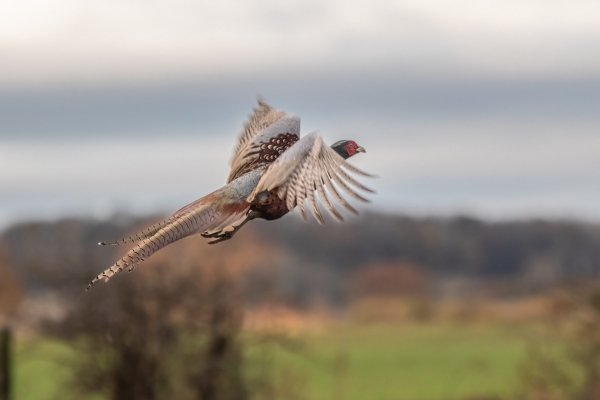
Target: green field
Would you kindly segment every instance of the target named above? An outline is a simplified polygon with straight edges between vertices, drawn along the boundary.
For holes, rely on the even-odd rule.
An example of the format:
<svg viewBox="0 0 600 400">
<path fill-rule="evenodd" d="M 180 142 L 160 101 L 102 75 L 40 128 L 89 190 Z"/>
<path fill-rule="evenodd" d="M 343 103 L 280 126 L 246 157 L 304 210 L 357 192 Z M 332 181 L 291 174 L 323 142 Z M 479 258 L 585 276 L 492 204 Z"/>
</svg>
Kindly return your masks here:
<svg viewBox="0 0 600 400">
<path fill-rule="evenodd" d="M 18 400 L 25 399 L 29 400 L 46 399 L 55 399 L 59 397 L 66 381 L 70 376 L 70 366 L 69 362 L 74 353 L 67 344 L 45 340 L 28 340 L 18 342 L 15 354 L 14 391 L 14 398 Z"/>
<path fill-rule="evenodd" d="M 343 325 L 319 334 L 304 335 L 299 342 L 304 344 L 299 350 L 274 349 L 270 352 L 273 372 L 272 379 L 284 395 L 291 379 L 295 381 L 295 390 L 301 393 L 303 398 L 318 400 L 333 399 L 399 399 L 414 400 L 437 399 L 462 399 L 468 396 L 481 395 L 508 397 L 517 393 L 519 389 L 518 369 L 526 354 L 528 330 L 477 326 L 464 327 L 457 325 L 425 325 L 360 327 Z M 255 352 L 250 348 L 247 362 L 251 363 Z"/>
<path fill-rule="evenodd" d="M 532 329 L 451 324 L 424 324 L 367 326 L 340 324 L 326 330 L 287 337 L 283 342 L 279 340 L 257 340 L 248 335 L 244 368 L 251 388 L 258 398 L 265 397 L 265 389 L 255 389 L 258 381 L 268 382 L 270 394 L 282 399 L 343 400 L 386 400 L 463 399 L 472 395 L 509 397 L 519 391 L 518 367 L 523 361 Z M 70 374 L 69 360 L 77 354 L 66 344 L 48 341 L 28 342 L 19 343 L 16 356 L 15 398 L 32 400 L 60 398 L 63 384 Z"/>
</svg>

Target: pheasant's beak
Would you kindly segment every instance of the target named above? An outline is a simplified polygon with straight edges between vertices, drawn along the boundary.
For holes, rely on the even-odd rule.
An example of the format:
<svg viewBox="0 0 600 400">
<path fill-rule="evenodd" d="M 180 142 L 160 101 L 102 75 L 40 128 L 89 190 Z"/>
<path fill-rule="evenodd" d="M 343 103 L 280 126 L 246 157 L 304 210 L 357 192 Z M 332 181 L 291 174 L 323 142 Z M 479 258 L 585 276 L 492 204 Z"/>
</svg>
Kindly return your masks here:
<svg viewBox="0 0 600 400">
<path fill-rule="evenodd" d="M 355 150 L 358 152 L 366 153 L 366 150 L 361 146 L 360 146 Z"/>
</svg>

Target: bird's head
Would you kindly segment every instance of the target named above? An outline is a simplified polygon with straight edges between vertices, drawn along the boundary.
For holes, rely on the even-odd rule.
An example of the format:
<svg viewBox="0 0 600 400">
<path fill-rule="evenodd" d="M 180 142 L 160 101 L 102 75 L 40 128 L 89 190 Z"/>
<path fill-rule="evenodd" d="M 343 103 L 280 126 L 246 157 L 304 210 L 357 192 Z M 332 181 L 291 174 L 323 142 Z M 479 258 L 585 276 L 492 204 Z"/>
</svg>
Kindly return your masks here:
<svg viewBox="0 0 600 400">
<path fill-rule="evenodd" d="M 366 150 L 355 142 L 351 140 L 340 140 L 335 143 L 330 147 L 334 150 L 345 159 L 346 159 L 354 155 L 358 152 L 366 153 Z"/>
</svg>

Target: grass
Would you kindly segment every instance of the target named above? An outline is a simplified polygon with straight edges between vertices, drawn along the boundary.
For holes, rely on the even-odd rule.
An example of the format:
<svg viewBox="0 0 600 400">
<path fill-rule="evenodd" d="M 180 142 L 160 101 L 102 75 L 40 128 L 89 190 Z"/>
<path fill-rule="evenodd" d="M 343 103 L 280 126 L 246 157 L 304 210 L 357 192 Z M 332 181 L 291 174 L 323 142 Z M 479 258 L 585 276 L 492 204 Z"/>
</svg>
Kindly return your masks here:
<svg viewBox="0 0 600 400">
<path fill-rule="evenodd" d="M 372 400 L 400 399 L 413 400 L 463 399 L 472 395 L 509 397 L 520 390 L 517 371 L 526 353 L 526 333 L 518 329 L 484 326 L 437 325 L 377 326 L 372 327 L 343 325 L 323 333 L 303 336 L 299 342 L 306 344 L 302 350 L 294 351 L 279 348 L 271 351 L 270 359 L 274 373 L 271 377 L 281 394 L 291 391 L 286 386 L 290 378 L 296 381 L 296 391 L 301 392 L 303 398 L 314 400 L 338 399 L 357 400 L 367 399 Z M 247 362 L 251 364 L 261 355 L 250 348 Z"/>
<path fill-rule="evenodd" d="M 64 387 L 64 382 L 70 377 L 71 369 L 68 364 L 69 358 L 73 356 L 73 351 L 67 344 L 49 340 L 29 341 L 17 343 L 15 351 L 14 398 L 18 400 L 24 399 L 39 400 L 53 400 L 59 398 Z"/>
<path fill-rule="evenodd" d="M 526 353 L 526 338 L 531 329 L 490 326 L 447 324 L 387 325 L 371 326 L 347 324 L 339 324 L 325 331 L 306 333 L 294 337 L 290 345 L 281 345 L 269 340 L 260 345 L 248 335 L 245 368 L 249 380 L 260 377 L 268 382 L 271 392 L 281 399 L 338 400 L 419 400 L 462 399 L 472 395 L 509 397 L 519 391 L 517 371 Z M 15 398 L 37 400 L 60 398 L 63 382 L 71 376 L 67 360 L 75 354 L 67 344 L 43 340 L 32 344 L 20 343 L 16 353 Z"/>
</svg>

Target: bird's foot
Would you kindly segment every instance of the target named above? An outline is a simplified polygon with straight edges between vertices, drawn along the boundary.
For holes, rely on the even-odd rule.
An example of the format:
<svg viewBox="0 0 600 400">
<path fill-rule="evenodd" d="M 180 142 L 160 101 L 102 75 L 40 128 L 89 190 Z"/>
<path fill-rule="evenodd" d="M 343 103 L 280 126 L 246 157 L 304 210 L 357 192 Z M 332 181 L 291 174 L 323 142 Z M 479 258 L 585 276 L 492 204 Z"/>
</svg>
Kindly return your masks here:
<svg viewBox="0 0 600 400">
<path fill-rule="evenodd" d="M 221 231 L 223 230 L 212 233 L 206 232 L 201 233 L 200 235 L 205 238 L 216 238 L 221 236 L 223 231 Z"/>
<path fill-rule="evenodd" d="M 234 231 L 224 231 L 222 230 L 212 233 L 207 232 L 201 233 L 201 237 L 208 238 L 215 239 L 210 241 L 209 240 L 208 244 L 214 244 L 227 240 L 231 239 L 237 230 L 237 229 L 232 230 Z"/>
<path fill-rule="evenodd" d="M 247 222 L 260 216 L 260 214 L 255 211 L 250 211 L 245 218 L 238 225 L 232 226 L 234 228 L 226 231 L 222 230 L 212 233 L 206 232 L 200 234 L 206 238 L 211 238 L 216 240 L 209 241 L 208 244 L 215 244 L 232 238 Z"/>
<path fill-rule="evenodd" d="M 211 237 L 215 237 L 216 239 L 209 241 L 208 244 L 215 244 L 223 241 L 228 240 L 232 238 L 235 232 L 236 231 L 228 231 L 230 232 L 219 233 L 219 235 L 213 236 L 209 236 Z"/>
</svg>

